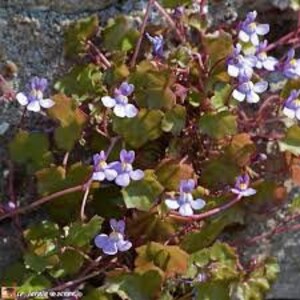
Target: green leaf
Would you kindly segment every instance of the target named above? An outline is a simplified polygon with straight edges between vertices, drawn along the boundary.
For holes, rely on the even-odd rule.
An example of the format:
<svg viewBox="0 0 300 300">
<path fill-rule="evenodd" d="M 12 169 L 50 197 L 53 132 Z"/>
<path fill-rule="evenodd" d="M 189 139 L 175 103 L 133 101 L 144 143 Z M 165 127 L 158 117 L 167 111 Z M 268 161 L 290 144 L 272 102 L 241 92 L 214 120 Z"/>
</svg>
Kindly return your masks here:
<svg viewBox="0 0 300 300">
<path fill-rule="evenodd" d="M 158 166 L 155 172 L 157 176 L 159 182 L 164 186 L 167 191 L 177 191 L 181 180 L 188 179 L 192 178 L 194 174 L 194 171 L 191 165 L 180 163 L 179 162 L 172 159 L 164 159 Z"/>
<path fill-rule="evenodd" d="M 112 300 L 112 296 L 107 294 L 107 293 L 99 289 L 93 289 L 86 294 L 88 295 L 83 296 L 82 300 Z"/>
<path fill-rule="evenodd" d="M 293 198 L 290 204 L 290 211 L 293 213 L 298 214 L 300 211 L 300 196 L 297 196 Z"/>
<path fill-rule="evenodd" d="M 25 232 L 25 239 L 29 241 L 32 240 L 39 241 L 37 240 L 53 239 L 59 237 L 60 233 L 59 228 L 57 224 L 47 220 L 45 220 L 41 222 L 36 224 L 31 225 Z"/>
<path fill-rule="evenodd" d="M 46 257 L 41 256 L 31 253 L 26 253 L 24 256 L 24 262 L 26 267 L 29 268 L 37 273 L 41 273 L 46 269 L 48 265 L 48 261 Z"/>
<path fill-rule="evenodd" d="M 230 55 L 233 50 L 233 43 L 231 34 L 228 33 L 221 30 L 220 31 L 213 32 L 215 33 L 205 35 L 204 39 L 203 40 L 204 46 L 208 55 L 209 55 L 210 61 L 212 66 L 213 65 L 220 60 L 223 59 L 225 60 L 228 55 Z M 225 66 L 225 62 L 223 65 Z"/>
<path fill-rule="evenodd" d="M 24 264 L 22 263 L 24 262 L 15 262 L 17 263 L 13 263 L 8 266 L 1 272 L 0 277 L 1 284 L 4 285 L 9 286 L 20 285 L 28 278 L 29 274 L 29 270 L 26 269 Z"/>
<path fill-rule="evenodd" d="M 160 0 L 161 3 L 163 7 L 168 8 L 175 8 L 179 6 L 188 5 L 189 5 L 193 2 L 190 0 Z"/>
<path fill-rule="evenodd" d="M 211 99 L 211 103 L 214 109 L 218 110 L 216 111 L 221 111 L 226 110 L 228 109 L 226 105 L 224 105 L 228 102 L 231 91 L 232 93 L 232 88 L 230 84 L 221 83 L 217 83 L 214 89 L 214 95 Z"/>
<path fill-rule="evenodd" d="M 61 126 L 56 129 L 54 135 L 57 146 L 61 149 L 66 151 L 70 151 L 74 146 L 78 139 L 80 138 L 83 127 L 87 119 L 87 117 L 80 109 L 76 107 L 76 103 L 73 99 L 69 98 L 62 94 L 58 94 L 53 97 L 55 104 L 52 108 L 48 110 L 50 116 L 55 119 L 59 121 Z"/>
<path fill-rule="evenodd" d="M 71 166 L 67 169 L 67 173 L 62 167 L 53 167 L 42 170 L 36 173 L 38 184 L 38 190 L 41 195 L 45 195 L 54 193 L 61 190 L 77 186 L 85 183 L 90 178 L 91 174 L 91 166 L 82 165 L 81 163 L 77 163 Z M 82 190 L 77 192 L 71 193 L 57 198 L 53 201 L 46 204 L 46 207 L 53 220 L 60 224 L 64 224 L 72 220 L 77 219 L 79 212 L 82 199 L 83 195 Z"/>
<path fill-rule="evenodd" d="M 189 255 L 184 251 L 177 246 L 168 246 L 154 242 L 151 242 L 146 245 L 136 248 L 138 255 L 135 260 L 136 272 L 143 272 L 151 270 L 157 270 L 163 275 L 167 277 L 172 277 L 179 274 L 185 274 L 188 267 L 188 263 Z"/>
<path fill-rule="evenodd" d="M 138 181 L 134 181 L 127 187 L 121 190 L 123 195 L 125 204 L 128 209 L 135 208 L 143 211 L 147 211 L 150 209 L 157 198 L 163 191 L 164 189 L 157 179 L 153 171 L 149 170 L 145 170 L 145 175 L 143 179 Z"/>
<path fill-rule="evenodd" d="M 206 134 L 211 137 L 216 139 L 220 139 L 230 135 L 233 135 L 237 133 L 237 127 L 236 116 L 232 115 L 231 113 L 226 111 L 222 111 L 222 112 L 215 114 L 207 114 L 201 117 L 199 123 L 199 128 L 202 133 Z"/>
<path fill-rule="evenodd" d="M 138 31 L 132 27 L 130 23 L 128 18 L 124 16 L 120 16 L 110 19 L 108 26 L 104 29 L 103 34 L 103 40 L 104 46 L 107 50 L 112 51 L 117 51 L 115 50 L 124 51 L 130 51 L 134 47 L 139 35 Z"/>
<path fill-rule="evenodd" d="M 137 104 L 141 107 L 152 109 L 159 109 L 163 108 L 170 109 L 175 105 L 176 100 L 176 96 L 171 89 L 172 86 L 175 81 L 174 75 L 168 70 L 159 70 L 155 68 L 153 64 L 148 61 L 142 61 L 136 68 L 135 72 L 130 75 L 130 80 L 135 86 L 135 95 Z"/>
<path fill-rule="evenodd" d="M 166 113 L 162 121 L 162 130 L 166 132 L 170 132 L 175 135 L 179 135 L 183 128 L 184 128 L 186 120 L 186 111 L 185 107 L 180 105 L 176 105 L 176 106 L 172 108 L 172 110 L 166 112 Z"/>
<path fill-rule="evenodd" d="M 163 117 L 163 113 L 158 110 L 153 110 L 149 111 L 145 109 L 141 109 L 137 117 L 133 118 L 121 118 L 113 117 L 113 129 L 116 133 L 120 134 L 129 145 L 134 148 L 139 148 L 144 145 L 149 141 L 152 141 L 160 137 L 162 133 L 161 126 L 161 122 Z"/>
<path fill-rule="evenodd" d="M 55 83 L 54 88 L 61 93 L 71 97 L 76 100 L 81 102 L 90 99 L 94 99 L 100 96 L 102 92 L 102 74 L 100 70 L 100 67 L 91 63 L 86 65 L 76 65 L 65 75 L 61 78 Z"/>
<path fill-rule="evenodd" d="M 98 216 L 94 216 L 88 223 L 84 223 L 78 222 L 74 223 L 70 226 L 68 235 L 65 241 L 65 244 L 70 246 L 79 247 L 83 247 L 89 245 L 91 241 L 101 229 L 101 227 L 103 220 L 102 218 Z"/>
<path fill-rule="evenodd" d="M 287 151 L 297 156 L 300 155 L 300 127 L 296 125 L 294 125 L 288 129 L 286 135 L 284 139 L 278 142 L 279 144 L 280 151 L 285 152 Z"/>
<path fill-rule="evenodd" d="M 169 217 L 164 218 L 160 216 L 155 212 L 138 212 L 133 219 L 132 219 L 127 223 L 128 231 L 129 236 L 135 238 L 142 238 L 145 240 L 149 240 L 163 243 L 164 242 L 176 233 L 176 227 L 173 220 Z"/>
<path fill-rule="evenodd" d="M 33 275 L 26 279 L 26 280 L 22 285 L 18 287 L 17 292 L 21 293 L 25 293 L 36 292 L 41 291 L 47 289 L 51 287 L 51 283 L 45 276 L 41 275 Z"/>
<path fill-rule="evenodd" d="M 48 151 L 49 147 L 49 143 L 48 139 L 46 135 L 42 133 L 31 133 L 21 130 L 16 135 L 12 141 L 9 146 L 10 154 L 11 158 L 16 162 L 22 164 L 26 164 L 30 170 L 37 170 L 44 167 L 48 166 L 52 162 L 53 158 L 51 152 Z"/>
<path fill-rule="evenodd" d="M 284 99 L 288 98 L 292 90 L 296 90 L 300 89 L 300 81 L 299 79 L 293 80 L 291 79 L 287 81 L 282 89 L 280 96 Z"/>
<path fill-rule="evenodd" d="M 80 54 L 85 51 L 85 42 L 92 38 L 96 34 L 98 30 L 98 26 L 99 22 L 97 15 L 78 20 L 74 22 L 69 26 L 65 32 L 65 39 L 64 49 L 66 57 L 71 58 L 76 58 Z"/>
<path fill-rule="evenodd" d="M 195 285 L 195 289 L 196 295 L 195 299 L 198 300 L 217 300 L 215 299 L 222 300 L 230 300 L 229 293 L 228 283 L 227 282 L 219 281 L 215 281 L 211 282 L 207 282 Z"/>
<path fill-rule="evenodd" d="M 143 300 L 147 300 L 158 299 L 160 291 L 161 281 L 161 277 L 159 273 L 155 271 L 150 271 L 141 275 L 133 273 L 131 274 L 126 274 L 110 279 L 108 288 L 105 290 L 109 293 L 115 293 L 119 295 L 122 299 Z"/>
<path fill-rule="evenodd" d="M 181 243 L 182 248 L 189 253 L 193 253 L 207 247 L 211 245 L 227 226 L 238 223 L 243 224 L 244 212 L 237 207 L 235 207 L 230 209 L 225 212 L 220 216 L 214 219 L 208 223 L 198 232 L 192 232 L 186 235 L 183 239 Z"/>
</svg>

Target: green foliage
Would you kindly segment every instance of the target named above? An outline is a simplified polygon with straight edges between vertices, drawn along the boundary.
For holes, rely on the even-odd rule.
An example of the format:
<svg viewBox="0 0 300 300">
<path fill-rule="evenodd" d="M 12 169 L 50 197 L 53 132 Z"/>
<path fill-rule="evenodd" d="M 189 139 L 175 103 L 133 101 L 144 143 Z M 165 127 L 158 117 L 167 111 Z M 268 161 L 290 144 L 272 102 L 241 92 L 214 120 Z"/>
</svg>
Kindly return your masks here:
<svg viewBox="0 0 300 300">
<path fill-rule="evenodd" d="M 48 139 L 46 135 L 42 133 L 30 133 L 26 131 L 20 130 L 9 145 L 10 155 L 13 160 L 14 161 L 21 164 L 25 164 L 29 170 L 33 171 L 48 166 L 52 161 L 52 155 L 49 150 L 49 143 Z"/>
<path fill-rule="evenodd" d="M 136 88 L 135 92 L 137 104 L 141 107 L 152 109 L 159 109 L 163 108 L 170 109 L 175 105 L 176 97 L 171 87 L 175 80 L 173 75 L 170 70 L 160 70 L 148 61 L 143 61 L 136 67 L 136 71 L 130 76 L 130 81 L 134 84 Z"/>
<path fill-rule="evenodd" d="M 75 144 L 79 139 L 84 125 L 86 121 L 86 116 L 80 109 L 76 107 L 76 102 L 72 99 L 67 97 L 62 94 L 59 94 L 53 97 L 55 104 L 49 111 L 49 115 L 54 119 L 60 121 L 60 127 L 56 128 L 54 135 L 57 146 L 61 149 L 67 151 L 71 151 Z"/>
<path fill-rule="evenodd" d="M 125 204 L 128 209 L 132 208 L 136 208 L 143 211 L 148 211 L 163 191 L 164 189 L 162 185 L 158 181 L 153 171 L 145 171 L 145 175 L 143 179 L 132 183 L 127 187 L 122 190 L 122 196 L 123 194 Z"/>
<path fill-rule="evenodd" d="M 86 42 L 97 33 L 99 21 L 97 16 L 96 15 L 88 17 L 72 23 L 67 29 L 65 33 L 65 42 L 64 49 L 66 57 L 71 58 L 75 58 L 85 50 L 85 42 Z"/>
<path fill-rule="evenodd" d="M 279 146 L 281 151 L 284 152 L 290 152 L 295 155 L 298 156 L 300 153 L 300 127 L 296 125 L 294 125 L 288 129 L 285 137 L 283 140 L 279 141 Z"/>
<path fill-rule="evenodd" d="M 134 148 L 139 148 L 144 145 L 149 141 L 152 141 L 160 137 L 162 133 L 161 127 L 160 125 L 163 118 L 163 113 L 159 110 L 151 110 L 141 109 L 137 117 L 124 119 L 118 118 L 113 118 L 113 129 L 116 133 L 120 134 L 129 145 Z"/>
<path fill-rule="evenodd" d="M 155 270 L 159 272 L 163 276 L 172 277 L 176 274 L 185 274 L 187 270 L 189 257 L 187 253 L 182 250 L 177 246 L 165 246 L 161 244 L 155 242 L 151 242 L 148 244 L 140 247 L 136 249 L 138 255 L 135 261 L 136 271 L 142 273 L 146 272 L 150 270 Z"/>
<path fill-rule="evenodd" d="M 180 105 L 176 105 L 176 106 L 171 109 L 173 110 L 168 111 L 165 115 L 163 120 L 162 121 L 162 130 L 165 132 L 170 132 L 175 135 L 179 135 L 183 128 L 184 128 L 186 119 L 186 108 Z"/>
<path fill-rule="evenodd" d="M 71 97 L 76 100 L 80 102 L 99 97 L 102 91 L 102 74 L 98 65 L 90 64 L 77 65 L 73 67 L 70 71 L 56 82 L 54 86 L 57 91 Z"/>
<path fill-rule="evenodd" d="M 105 48 L 110 51 L 130 51 L 134 46 L 138 37 L 138 31 L 134 29 L 130 26 L 130 20 L 124 16 L 119 16 L 114 19 L 110 19 L 108 26 L 104 29 L 103 34 L 103 43 Z"/>
<path fill-rule="evenodd" d="M 190 0 L 162 0 L 160 1 L 164 7 L 169 8 L 175 8 L 179 6 L 191 4 L 192 1 Z"/>
<path fill-rule="evenodd" d="M 237 128 L 236 117 L 230 113 L 225 111 L 216 114 L 204 115 L 204 116 L 200 118 L 199 124 L 199 128 L 202 133 L 206 134 L 211 137 L 214 138 L 218 139 L 223 138 L 229 135 L 233 135 L 237 133 Z"/>
</svg>

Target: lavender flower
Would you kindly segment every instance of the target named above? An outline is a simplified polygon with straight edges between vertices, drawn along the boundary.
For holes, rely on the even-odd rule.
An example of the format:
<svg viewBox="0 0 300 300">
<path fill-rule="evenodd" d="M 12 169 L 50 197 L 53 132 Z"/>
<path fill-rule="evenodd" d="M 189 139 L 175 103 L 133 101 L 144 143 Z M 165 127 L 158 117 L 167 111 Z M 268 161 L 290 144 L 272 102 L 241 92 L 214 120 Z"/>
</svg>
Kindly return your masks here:
<svg viewBox="0 0 300 300">
<path fill-rule="evenodd" d="M 134 87 L 132 84 L 128 84 L 127 82 L 123 82 L 119 88 L 114 90 L 114 97 L 106 96 L 102 97 L 101 100 L 104 106 L 108 108 L 113 108 L 113 111 L 115 115 L 121 118 L 128 117 L 128 118 L 132 118 L 136 116 L 138 112 L 137 108 L 132 104 L 128 104 L 128 96 L 129 96 L 133 93 Z"/>
<path fill-rule="evenodd" d="M 115 255 L 119 251 L 123 252 L 128 250 L 132 247 L 132 243 L 129 241 L 124 239 L 125 223 L 123 220 L 118 221 L 114 219 L 110 219 L 110 226 L 113 231 L 108 235 L 104 234 L 101 234 L 96 236 L 94 241 L 96 246 L 100 249 L 102 249 L 103 252 L 108 255 Z"/>
<path fill-rule="evenodd" d="M 300 119 L 300 100 L 299 96 L 300 94 L 300 90 L 292 90 L 289 96 L 286 101 L 285 101 L 283 110 L 283 114 L 292 119 L 297 118 L 299 121 Z"/>
<path fill-rule="evenodd" d="M 300 77 L 300 59 L 296 59 L 294 58 L 295 54 L 295 50 L 294 49 L 290 49 L 288 53 L 286 58 L 282 65 L 280 67 L 284 76 L 290 79 L 295 79 L 299 77 Z"/>
<path fill-rule="evenodd" d="M 246 19 L 241 23 L 240 28 L 239 34 L 238 36 L 240 40 L 246 43 L 251 42 L 254 46 L 258 46 L 259 42 L 259 37 L 257 36 L 263 36 L 267 34 L 269 32 L 270 28 L 268 24 L 257 24 L 255 21 L 257 16 L 257 12 L 253 11 L 248 13 Z"/>
<path fill-rule="evenodd" d="M 201 198 L 194 200 L 193 198 L 192 191 L 194 190 L 195 186 L 195 181 L 191 179 L 187 180 L 182 180 L 180 183 L 179 192 L 180 190 L 179 197 L 176 199 L 167 199 L 165 200 L 165 204 L 171 209 L 175 210 L 179 209 L 179 214 L 183 216 L 192 216 L 194 213 L 193 209 L 194 210 L 198 210 L 202 209 L 205 205 L 206 204 L 204 200 L 200 199 Z"/>
<path fill-rule="evenodd" d="M 112 163 L 112 168 L 117 171 L 117 176 L 115 179 L 116 184 L 120 186 L 125 187 L 129 185 L 131 179 L 135 181 L 140 180 L 144 177 L 144 173 L 143 171 L 139 169 L 133 170 L 132 162 L 133 164 L 135 157 L 135 152 L 133 151 L 127 151 L 123 149 L 120 153 L 120 162 L 116 162 Z"/>
<path fill-rule="evenodd" d="M 149 41 L 151 42 L 152 46 L 152 50 L 153 56 L 158 57 L 163 57 L 164 45 L 164 40 L 162 36 L 160 35 L 152 37 L 149 33 L 146 33 L 146 35 Z"/>
<path fill-rule="evenodd" d="M 265 42 L 260 43 L 258 47 L 257 48 L 256 55 L 257 59 L 256 68 L 261 69 L 263 68 L 269 71 L 273 71 L 275 70 L 275 66 L 278 64 L 278 60 L 275 58 L 271 56 L 268 56 L 265 50 L 266 49 L 268 44 L 267 40 L 263 41 Z"/>
<path fill-rule="evenodd" d="M 252 188 L 249 188 L 250 180 L 250 178 L 248 174 L 244 174 L 246 175 L 239 176 L 236 181 L 235 186 L 235 187 L 231 189 L 232 193 L 236 194 L 240 197 L 244 197 L 251 196 L 255 194 L 256 194 L 256 190 Z"/>
<path fill-rule="evenodd" d="M 27 106 L 27 110 L 35 112 L 39 112 L 42 106 L 42 108 L 50 108 L 55 104 L 52 100 L 48 98 L 44 99 L 44 92 L 47 88 L 48 84 L 47 80 L 44 78 L 33 77 L 31 81 L 27 88 L 28 91 L 25 93 L 21 92 L 16 95 L 16 98 L 19 103 L 23 106 Z"/>
<path fill-rule="evenodd" d="M 255 103 L 259 102 L 260 98 L 258 94 L 262 93 L 266 91 L 268 87 L 268 83 L 265 81 L 261 81 L 254 84 L 254 83 L 246 78 L 244 78 L 244 79 L 235 90 L 234 90 L 232 95 L 236 100 L 241 102 L 245 100 L 245 98 L 248 103 Z"/>
<path fill-rule="evenodd" d="M 104 151 L 102 151 L 98 154 L 93 155 L 93 172 L 92 179 L 98 181 L 104 181 L 105 179 L 110 181 L 114 180 L 117 176 L 118 175 L 116 171 L 112 168 L 113 164 L 114 163 L 108 164 L 106 161 L 107 157 Z"/>
<path fill-rule="evenodd" d="M 253 55 L 243 56 L 241 53 L 242 48 L 240 44 L 237 44 L 233 52 L 229 57 L 227 61 L 227 70 L 229 75 L 236 78 L 239 77 L 246 77 L 250 79 L 252 77 L 253 71 L 253 67 L 255 67 L 257 63 L 257 58 Z"/>
</svg>

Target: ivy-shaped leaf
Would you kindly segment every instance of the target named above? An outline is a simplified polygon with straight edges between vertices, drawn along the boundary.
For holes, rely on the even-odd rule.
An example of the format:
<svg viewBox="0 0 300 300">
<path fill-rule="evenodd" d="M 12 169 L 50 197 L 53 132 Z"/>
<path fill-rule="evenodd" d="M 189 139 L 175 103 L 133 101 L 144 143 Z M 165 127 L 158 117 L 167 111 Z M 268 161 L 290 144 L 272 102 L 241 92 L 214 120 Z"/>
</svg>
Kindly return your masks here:
<svg viewBox="0 0 300 300">
<path fill-rule="evenodd" d="M 168 70 L 159 70 L 154 67 L 150 62 L 146 61 L 142 61 L 136 68 L 135 72 L 131 74 L 130 78 L 130 82 L 135 85 L 135 96 L 137 104 L 141 107 L 152 109 L 158 109 L 163 108 L 170 109 L 174 106 L 176 99 L 174 92 L 170 89 L 175 81 L 174 75 Z"/>
<path fill-rule="evenodd" d="M 162 121 L 162 130 L 165 132 L 170 132 L 175 135 L 179 135 L 183 128 L 184 128 L 186 119 L 186 111 L 185 107 L 180 105 L 176 105 L 176 106 L 172 108 L 172 110 L 166 112 L 166 113 Z"/>
<path fill-rule="evenodd" d="M 285 152 L 287 151 L 297 156 L 300 155 L 300 127 L 296 125 L 294 125 L 288 129 L 286 135 L 284 139 L 280 141 L 279 142 L 280 151 Z"/>
<path fill-rule="evenodd" d="M 84 43 L 93 37 L 97 33 L 99 21 L 97 15 L 78 20 L 74 22 L 69 26 L 65 32 L 65 40 L 64 49 L 66 57 L 71 58 L 75 58 L 85 50 L 85 46 Z"/>
<path fill-rule="evenodd" d="M 46 135 L 42 133 L 30 133 L 26 131 L 20 130 L 16 135 L 12 141 L 9 146 L 10 154 L 11 158 L 17 163 L 26 164 L 29 170 L 30 171 L 34 171 L 47 166 L 51 163 L 53 158 L 51 152 L 48 151 L 49 147 L 49 143 L 48 139 Z"/>
<path fill-rule="evenodd" d="M 171 277 L 177 274 L 183 274 L 187 271 L 189 255 L 184 251 L 177 246 L 166 246 L 155 242 L 151 242 L 146 245 L 140 247 L 136 249 L 138 255 L 135 261 L 136 271 L 143 273 L 149 270 L 157 270 L 163 275 L 167 277 Z"/>
<path fill-rule="evenodd" d="M 113 129 L 116 133 L 120 134 L 129 145 L 134 148 L 139 148 L 144 145 L 149 141 L 155 140 L 160 137 L 162 133 L 161 126 L 161 122 L 163 117 L 163 113 L 158 110 L 151 110 L 141 109 L 137 117 L 133 118 L 113 118 Z"/>
<path fill-rule="evenodd" d="M 107 50 L 112 51 L 117 51 L 115 50 L 124 51 L 130 51 L 134 46 L 137 40 L 139 35 L 138 31 L 131 26 L 129 19 L 124 16 L 119 16 L 109 20 L 108 26 L 104 29 L 103 34 L 103 40 L 104 46 Z"/>
<path fill-rule="evenodd" d="M 153 171 L 147 170 L 143 179 L 138 181 L 133 182 L 127 187 L 122 190 L 122 196 L 123 194 L 125 204 L 128 209 L 135 208 L 144 211 L 148 211 L 156 200 L 158 196 L 162 193 L 164 189 L 157 179 Z"/>
</svg>

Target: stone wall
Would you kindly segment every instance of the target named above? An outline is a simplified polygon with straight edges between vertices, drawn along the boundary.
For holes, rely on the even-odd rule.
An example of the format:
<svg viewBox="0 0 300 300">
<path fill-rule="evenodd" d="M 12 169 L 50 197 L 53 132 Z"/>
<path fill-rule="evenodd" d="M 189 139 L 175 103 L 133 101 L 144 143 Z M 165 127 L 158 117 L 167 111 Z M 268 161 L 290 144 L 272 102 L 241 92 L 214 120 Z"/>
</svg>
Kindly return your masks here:
<svg viewBox="0 0 300 300">
<path fill-rule="evenodd" d="M 25 81 L 33 75 L 43 76 L 52 80 L 64 71 L 66 67 L 64 63 L 62 52 L 63 30 L 69 22 L 93 13 L 98 13 L 102 21 L 121 12 L 127 13 L 144 9 L 145 1 L 130 0 L 124 1 L 110 0 L 0 0 L 0 66 L 12 60 L 18 67 L 17 84 L 23 85 Z M 300 259 L 298 254 L 300 247 L 300 234 L 292 233 L 274 239 L 274 245 L 262 244 L 252 249 L 249 256 L 255 253 L 270 253 L 279 257 L 281 264 L 281 270 L 280 278 L 270 295 L 271 299 L 300 299 Z M 239 13 L 243 14 L 247 11 L 254 8 L 262 12 L 263 18 L 268 19 L 279 28 L 291 23 L 296 17 L 290 10 L 281 13 L 280 9 L 286 9 L 289 0 L 270 0 L 248 1 L 235 0 L 231 1 L 213 1 L 209 9 L 213 22 L 235 19 Z M 14 125 L 18 122 L 20 111 L 15 104 L 0 104 L 0 134 L 2 124 Z M 6 265 L 16 257 L 17 251 L 13 241 L 8 237 L 0 239 L 0 268 Z M 0 177 L 5 175 L 5 150 L 1 141 L 0 150 Z M 262 223 L 262 225 L 250 227 L 250 233 L 254 234 L 272 225 Z"/>
</svg>

